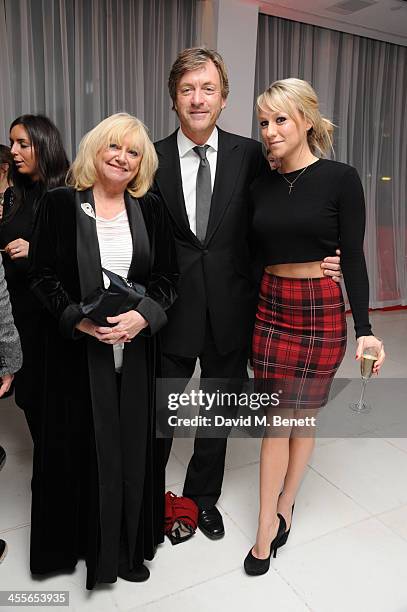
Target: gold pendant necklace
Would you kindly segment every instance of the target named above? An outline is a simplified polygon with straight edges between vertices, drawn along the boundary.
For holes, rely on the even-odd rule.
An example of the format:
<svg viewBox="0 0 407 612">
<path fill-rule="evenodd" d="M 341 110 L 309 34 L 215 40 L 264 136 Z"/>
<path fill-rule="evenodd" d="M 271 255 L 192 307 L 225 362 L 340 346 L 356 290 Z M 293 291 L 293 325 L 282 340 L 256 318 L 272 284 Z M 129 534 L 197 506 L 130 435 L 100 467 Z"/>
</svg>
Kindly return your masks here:
<svg viewBox="0 0 407 612">
<path fill-rule="evenodd" d="M 284 180 L 288 183 L 289 187 L 289 195 L 291 195 L 291 192 L 295 183 L 302 174 L 306 171 L 309 166 L 308 164 L 295 178 L 293 181 L 289 181 L 285 176 L 284 174 L 280 174 Z"/>
</svg>

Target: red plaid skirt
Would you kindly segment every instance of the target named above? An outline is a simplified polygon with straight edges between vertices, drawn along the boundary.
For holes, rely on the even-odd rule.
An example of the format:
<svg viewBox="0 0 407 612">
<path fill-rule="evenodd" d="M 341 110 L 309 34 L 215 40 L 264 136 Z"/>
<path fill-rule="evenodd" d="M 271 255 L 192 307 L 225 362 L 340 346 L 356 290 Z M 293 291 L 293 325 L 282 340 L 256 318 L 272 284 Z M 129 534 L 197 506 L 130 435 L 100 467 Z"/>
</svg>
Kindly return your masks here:
<svg viewBox="0 0 407 612">
<path fill-rule="evenodd" d="M 345 354 L 347 334 L 344 302 L 340 285 L 327 277 L 298 279 L 278 277 L 265 272 L 262 280 L 253 339 L 253 362 L 255 379 L 276 379 L 281 395 L 281 402 L 288 407 L 318 408 L 327 403 L 332 380 Z"/>
</svg>

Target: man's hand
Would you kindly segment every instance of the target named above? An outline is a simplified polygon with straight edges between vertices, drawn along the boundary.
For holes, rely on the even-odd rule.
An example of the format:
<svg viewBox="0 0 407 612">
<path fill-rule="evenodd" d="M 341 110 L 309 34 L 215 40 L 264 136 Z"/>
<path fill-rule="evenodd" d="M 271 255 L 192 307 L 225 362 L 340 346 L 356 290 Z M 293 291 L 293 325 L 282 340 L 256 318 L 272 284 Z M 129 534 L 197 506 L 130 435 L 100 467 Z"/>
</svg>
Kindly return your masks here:
<svg viewBox="0 0 407 612">
<path fill-rule="evenodd" d="M 332 280 L 339 283 L 341 279 L 342 275 L 340 265 L 340 251 L 338 248 L 336 251 L 337 256 L 331 257 L 326 257 L 321 264 L 321 269 L 322 267 L 325 276 L 332 277 Z"/>
<path fill-rule="evenodd" d="M 5 252 L 9 255 L 12 260 L 20 258 L 27 258 L 29 250 L 29 242 L 21 238 L 17 238 L 6 245 Z"/>
<path fill-rule="evenodd" d="M 12 382 L 14 377 L 14 375 L 10 374 L 4 374 L 4 375 L 0 377 L 1 378 L 0 393 L 0 397 L 1 397 L 6 393 L 9 391 Z"/>
</svg>

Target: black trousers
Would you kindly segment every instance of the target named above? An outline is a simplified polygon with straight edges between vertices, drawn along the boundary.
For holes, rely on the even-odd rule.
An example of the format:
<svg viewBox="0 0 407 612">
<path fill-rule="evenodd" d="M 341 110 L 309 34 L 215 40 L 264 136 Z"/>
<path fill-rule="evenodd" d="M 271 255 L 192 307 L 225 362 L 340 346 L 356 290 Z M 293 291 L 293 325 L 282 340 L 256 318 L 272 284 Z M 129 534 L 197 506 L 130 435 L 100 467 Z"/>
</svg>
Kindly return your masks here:
<svg viewBox="0 0 407 612">
<path fill-rule="evenodd" d="M 208 509 L 214 506 L 220 496 L 223 479 L 227 438 L 211 438 L 195 437 L 194 451 L 188 467 L 183 491 L 183 495 L 194 500 L 200 509 Z M 162 363 L 162 378 L 175 378 L 190 379 L 195 369 L 197 359 L 199 359 L 201 370 L 201 379 L 212 378 L 247 379 L 248 346 L 244 347 L 223 355 L 218 352 L 215 343 L 209 320 L 208 318 L 203 349 L 198 357 L 185 357 L 164 353 Z M 167 463 L 171 450 L 172 438 L 165 440 L 166 452 L 165 458 Z"/>
</svg>

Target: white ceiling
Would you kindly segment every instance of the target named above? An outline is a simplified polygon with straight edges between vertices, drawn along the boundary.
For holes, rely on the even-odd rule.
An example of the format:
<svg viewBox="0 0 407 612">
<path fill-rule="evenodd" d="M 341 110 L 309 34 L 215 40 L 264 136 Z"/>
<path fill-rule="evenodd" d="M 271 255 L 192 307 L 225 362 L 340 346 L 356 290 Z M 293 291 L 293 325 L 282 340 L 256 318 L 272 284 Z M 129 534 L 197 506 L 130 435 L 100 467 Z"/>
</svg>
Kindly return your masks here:
<svg viewBox="0 0 407 612">
<path fill-rule="evenodd" d="M 407 1 L 399 0 L 346 0 L 347 10 L 353 11 L 347 14 L 343 12 L 341 5 L 345 3 L 345 0 L 279 0 L 275 2 L 271 0 L 259 0 L 260 10 L 263 13 L 346 32 L 407 46 Z M 361 4 L 363 8 L 356 10 Z"/>
</svg>

